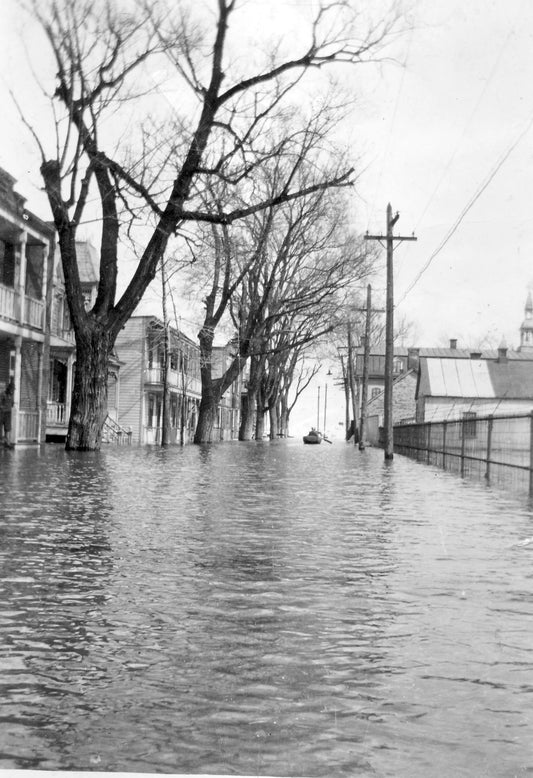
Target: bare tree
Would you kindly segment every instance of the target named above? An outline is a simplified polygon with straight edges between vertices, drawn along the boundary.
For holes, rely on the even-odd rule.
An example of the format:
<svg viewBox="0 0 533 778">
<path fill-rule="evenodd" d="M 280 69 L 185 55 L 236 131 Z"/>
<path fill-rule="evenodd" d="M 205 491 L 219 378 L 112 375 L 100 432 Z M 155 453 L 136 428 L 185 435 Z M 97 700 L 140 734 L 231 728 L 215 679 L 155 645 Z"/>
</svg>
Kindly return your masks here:
<svg viewBox="0 0 533 778">
<path fill-rule="evenodd" d="M 341 160 L 335 170 L 317 171 L 314 179 L 303 190 L 289 177 L 266 202 L 256 196 L 254 173 L 275 156 L 289 152 L 296 140 L 291 129 L 290 94 L 302 96 L 306 77 L 336 63 L 356 64 L 375 59 L 396 20 L 389 18 L 363 30 L 356 28 L 360 20 L 351 18 L 349 1 L 325 2 L 289 54 L 278 56 L 275 45 L 261 62 L 257 52 L 238 51 L 231 25 L 238 16 L 236 0 L 219 0 L 215 3 L 172 3 L 165 0 L 132 0 L 128 4 L 114 0 L 27 0 L 31 19 L 39 21 L 55 61 L 55 88 L 51 97 L 56 142 L 50 148 L 46 128 L 32 126 L 21 107 L 20 114 L 36 140 L 42 156 L 41 172 L 57 232 L 67 295 L 76 341 L 77 362 L 66 448 L 82 450 L 98 448 L 106 412 L 106 382 L 109 353 L 121 328 L 132 314 L 155 275 L 170 239 L 188 222 L 201 221 L 224 224 L 324 188 L 345 186 L 353 181 L 353 169 Z M 86 220 L 100 221 L 100 275 L 96 302 L 90 311 L 84 308 L 76 252 L 76 233 Z M 137 226 L 142 249 L 135 269 L 122 296 L 117 300 L 117 279 L 121 240 Z M 210 182 L 222 180 L 231 187 L 238 200 L 229 197 L 223 213 L 214 205 L 203 207 Z M 271 133 L 271 121 L 285 116 L 287 133 Z"/>
</svg>

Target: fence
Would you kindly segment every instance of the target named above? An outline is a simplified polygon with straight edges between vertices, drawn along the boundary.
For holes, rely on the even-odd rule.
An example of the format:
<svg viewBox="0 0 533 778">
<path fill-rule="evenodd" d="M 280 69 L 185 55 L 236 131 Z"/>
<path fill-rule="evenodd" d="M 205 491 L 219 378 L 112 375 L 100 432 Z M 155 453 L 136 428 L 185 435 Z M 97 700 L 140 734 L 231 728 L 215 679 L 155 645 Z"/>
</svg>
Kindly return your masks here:
<svg viewBox="0 0 533 778">
<path fill-rule="evenodd" d="M 396 452 L 443 468 L 467 477 L 483 478 L 492 484 L 527 492 L 533 497 L 533 413 L 520 415 L 478 417 L 474 414 L 465 414 L 462 419 L 437 422 L 399 425 L 394 427 L 394 448 Z"/>
</svg>

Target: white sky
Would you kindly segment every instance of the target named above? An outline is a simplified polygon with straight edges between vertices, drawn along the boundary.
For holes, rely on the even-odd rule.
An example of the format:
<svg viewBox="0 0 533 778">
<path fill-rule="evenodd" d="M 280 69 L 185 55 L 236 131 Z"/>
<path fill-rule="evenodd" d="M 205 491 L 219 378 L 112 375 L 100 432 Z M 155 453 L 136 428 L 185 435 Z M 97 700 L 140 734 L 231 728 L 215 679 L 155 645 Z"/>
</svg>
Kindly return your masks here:
<svg viewBox="0 0 533 778">
<path fill-rule="evenodd" d="M 351 138 L 354 153 L 361 157 L 364 168 L 354 198 L 355 220 L 361 231 L 384 232 L 387 202 L 401 214 L 394 232 L 418 237 L 418 242 L 398 245 L 395 252 L 395 293 L 397 312 L 416 323 L 416 345 L 442 345 L 448 338 L 457 337 L 460 345 L 469 346 L 488 334 L 496 345 L 504 335 L 509 346 L 518 346 L 518 333 L 528 289 L 533 283 L 533 132 L 533 3 L 529 0 L 407 0 L 415 27 L 397 43 L 394 52 L 401 65 L 364 66 L 355 72 L 353 88 L 359 99 L 353 118 Z M 0 126 L 0 164 L 18 179 L 18 190 L 28 198 L 28 207 L 48 219 L 46 204 L 39 190 L 39 159 L 6 94 L 7 83 L 25 100 L 30 96 L 27 80 L 20 80 L 22 47 L 15 33 L 20 25 L 15 0 L 2 0 L 0 34 L 0 94 L 3 108 Z M 256 4 L 259 13 L 265 13 L 265 2 L 249 0 L 247 12 Z M 384 286 L 382 272 L 375 279 L 376 296 Z M 457 227 L 457 221 L 473 198 L 478 198 Z M 430 259 L 455 226 L 455 231 L 440 252 Z M 285 0 L 292 14 L 301 2 Z M 406 292 L 422 271 L 412 290 Z M 483 192 L 479 190 L 493 176 Z"/>
</svg>

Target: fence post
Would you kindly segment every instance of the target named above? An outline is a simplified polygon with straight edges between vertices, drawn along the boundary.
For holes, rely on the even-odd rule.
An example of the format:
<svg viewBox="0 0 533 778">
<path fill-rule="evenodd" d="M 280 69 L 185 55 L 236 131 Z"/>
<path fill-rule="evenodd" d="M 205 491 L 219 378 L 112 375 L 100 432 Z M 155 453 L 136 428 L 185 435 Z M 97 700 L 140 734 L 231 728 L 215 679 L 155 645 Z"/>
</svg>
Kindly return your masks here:
<svg viewBox="0 0 533 778">
<path fill-rule="evenodd" d="M 464 415 L 461 421 L 461 477 L 464 477 L 464 473 L 465 467 L 464 469 L 465 457 L 465 420 Z"/>
<path fill-rule="evenodd" d="M 530 451 L 529 474 L 529 497 L 533 496 L 533 410 L 530 414 Z"/>
<path fill-rule="evenodd" d="M 442 468 L 445 469 L 446 461 L 446 441 L 447 425 L 447 421 L 443 421 L 443 444 L 442 449 L 443 447 L 442 454 Z"/>
<path fill-rule="evenodd" d="M 490 462 L 492 447 L 493 416 L 491 414 L 488 419 L 487 442 L 486 465 L 486 469 L 485 478 L 490 481 L 490 468 L 491 460 Z"/>
</svg>

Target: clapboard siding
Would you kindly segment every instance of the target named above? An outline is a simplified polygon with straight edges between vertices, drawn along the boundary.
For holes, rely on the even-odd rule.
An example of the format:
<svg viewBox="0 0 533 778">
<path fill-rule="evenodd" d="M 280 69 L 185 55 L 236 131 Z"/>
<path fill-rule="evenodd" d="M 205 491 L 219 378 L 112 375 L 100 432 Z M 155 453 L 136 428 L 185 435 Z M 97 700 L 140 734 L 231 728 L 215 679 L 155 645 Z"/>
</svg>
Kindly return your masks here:
<svg viewBox="0 0 533 778">
<path fill-rule="evenodd" d="M 151 321 L 151 317 L 132 317 L 121 331 L 116 342 L 116 352 L 121 363 L 120 372 L 120 392 L 118 421 L 121 426 L 132 429 L 132 442 L 137 443 L 142 442 L 144 386 L 144 371 L 147 322 Z"/>
</svg>

